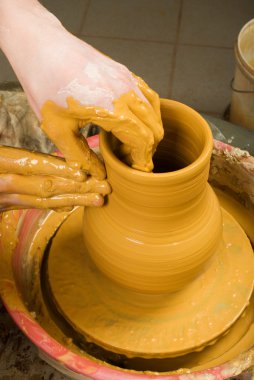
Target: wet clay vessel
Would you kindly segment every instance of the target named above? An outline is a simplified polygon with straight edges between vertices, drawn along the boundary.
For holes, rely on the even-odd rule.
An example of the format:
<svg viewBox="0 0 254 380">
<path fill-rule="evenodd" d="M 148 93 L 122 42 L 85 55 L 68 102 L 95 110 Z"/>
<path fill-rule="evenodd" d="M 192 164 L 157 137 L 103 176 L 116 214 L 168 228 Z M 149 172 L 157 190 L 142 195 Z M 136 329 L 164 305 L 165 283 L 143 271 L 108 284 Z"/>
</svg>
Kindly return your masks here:
<svg viewBox="0 0 254 380">
<path fill-rule="evenodd" d="M 221 338 L 214 344 L 201 351 L 178 357 L 153 360 L 136 358 L 123 361 L 121 357 L 117 355 L 117 359 L 114 363 L 101 354 L 99 358 L 95 351 L 89 354 L 88 347 L 81 349 L 70 331 L 64 333 L 60 324 L 56 325 L 52 317 L 51 309 L 45 305 L 42 290 L 45 283 L 41 274 L 50 238 L 55 236 L 57 229 L 61 230 L 67 220 L 73 215 L 79 225 L 79 229 L 74 236 L 79 235 L 80 244 L 83 244 L 82 231 L 82 210 L 78 210 L 73 213 L 57 213 L 53 211 L 27 210 L 11 211 L 1 215 L 0 222 L 1 237 L 0 242 L 0 290 L 2 299 L 10 314 L 20 328 L 39 349 L 41 357 L 67 376 L 74 379 L 121 380 L 149 380 L 153 379 L 174 380 L 183 380 L 204 379 L 219 380 L 231 378 L 250 368 L 254 363 L 254 351 L 253 347 L 254 333 L 253 301 L 226 335 Z M 210 171 L 210 179 L 216 186 L 228 191 L 216 190 L 221 204 L 239 221 L 254 244 L 253 225 L 253 209 L 254 159 L 248 153 L 214 140 L 214 148 Z M 80 299 L 76 296 L 76 310 L 87 298 L 81 293 Z M 77 244 L 73 244 L 71 255 L 75 253 Z M 225 283 L 222 272 L 221 281 L 221 290 Z M 230 197 L 230 192 L 237 198 Z M 240 196 L 241 203 L 236 202 Z M 78 218 L 75 212 L 80 213 Z M 110 331 L 110 325 L 106 328 Z"/>
<path fill-rule="evenodd" d="M 103 208 L 85 208 L 83 220 L 83 241 L 80 226 L 82 215 L 74 214 L 65 222 L 53 240 L 47 262 L 47 279 L 51 295 L 58 310 L 74 330 L 102 348 L 127 357 L 158 358 L 169 358 L 202 350 L 205 346 L 213 344 L 241 317 L 249 303 L 253 288 L 254 262 L 251 245 L 243 230 L 228 212 L 220 208 L 217 198 L 207 181 L 213 144 L 211 132 L 205 120 L 193 110 L 178 102 L 162 100 L 161 105 L 165 136 L 154 157 L 155 167 L 154 173 L 143 173 L 127 167 L 118 157 L 118 143 L 111 134 L 101 133 L 101 152 L 104 157 L 108 178 L 113 190 Z"/>
<path fill-rule="evenodd" d="M 20 328 L 39 349 L 41 357 L 65 375 L 73 379 L 122 380 L 140 380 L 144 379 L 183 380 L 204 379 L 219 380 L 231 378 L 253 366 L 254 358 L 253 342 L 254 338 L 253 296 L 250 304 L 226 334 L 218 339 L 215 343 L 198 352 L 172 358 L 154 359 L 129 358 L 116 354 L 114 361 L 95 350 L 91 353 L 89 341 L 82 349 L 70 331 L 63 332 L 61 323 L 56 325 L 52 317 L 52 310 L 44 304 L 43 290 L 45 283 L 42 273 L 47 254 L 50 248 L 49 239 L 57 236 L 61 237 L 61 230 L 66 234 L 64 250 L 67 244 L 72 247 L 71 252 L 74 260 L 76 254 L 79 259 L 87 260 L 82 239 L 82 210 L 59 213 L 52 211 L 34 209 L 10 211 L 0 215 L 0 291 L 2 299 L 10 314 Z M 221 204 L 240 223 L 254 244 L 253 226 L 254 218 L 253 206 L 254 202 L 254 159 L 248 153 L 214 140 L 213 157 L 210 170 L 210 180 L 215 186 L 220 187 L 225 191 L 216 190 Z M 75 294 L 76 312 L 86 301 L 86 297 L 82 292 Z M 224 278 L 225 269 L 221 275 L 221 288 L 228 282 Z M 73 285 L 70 280 L 62 292 L 66 292 Z M 239 253 L 239 261 L 245 259 L 236 248 L 235 253 Z M 77 241 L 82 247 L 80 257 L 78 252 Z M 77 273 L 77 264 L 74 275 L 68 274 L 69 280 Z M 80 267 L 81 273 L 80 278 L 84 277 L 84 269 Z M 108 323 L 107 329 L 110 335 L 111 327 Z M 232 260 L 232 250 L 227 264 Z M 222 305 L 220 306 L 216 313 L 220 313 Z M 65 223 L 69 220 L 71 228 Z M 99 146 L 95 140 L 95 147 Z M 249 377 L 244 374 L 242 378 Z M 128 334 L 133 334 L 131 329 Z"/>
</svg>

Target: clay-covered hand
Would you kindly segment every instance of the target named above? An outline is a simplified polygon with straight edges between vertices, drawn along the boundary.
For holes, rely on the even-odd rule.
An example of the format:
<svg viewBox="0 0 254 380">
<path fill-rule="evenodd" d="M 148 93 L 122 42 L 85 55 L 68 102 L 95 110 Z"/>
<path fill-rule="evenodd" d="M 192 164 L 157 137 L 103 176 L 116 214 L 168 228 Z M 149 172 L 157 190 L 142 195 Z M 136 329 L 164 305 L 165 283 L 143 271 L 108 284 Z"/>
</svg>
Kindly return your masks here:
<svg viewBox="0 0 254 380">
<path fill-rule="evenodd" d="M 86 177 L 85 173 L 74 166 L 72 167 L 66 163 L 66 161 L 59 157 L 51 156 L 47 154 L 30 152 L 22 149 L 0 146 L 0 211 L 22 208 L 33 208 L 70 209 L 74 206 L 100 206 L 103 204 L 104 196 L 110 192 L 109 184 L 104 180 L 101 181 L 91 177 Z"/>
<path fill-rule="evenodd" d="M 54 16 L 46 10 L 35 0 L 2 0 L 5 5 L 1 17 L 0 42 L 4 51 L 12 65 L 25 90 L 33 109 L 41 120 L 43 129 L 63 154 L 67 161 L 79 163 L 80 167 L 96 177 L 101 179 L 105 177 L 105 171 L 103 166 L 89 149 L 86 143 L 79 136 L 79 129 L 88 123 L 92 122 L 113 133 L 123 144 L 123 151 L 128 162 L 135 168 L 149 172 L 153 168 L 152 155 L 158 143 L 163 138 L 163 131 L 160 114 L 160 104 L 158 95 L 153 91 L 139 78 L 135 76 L 124 66 L 105 56 L 89 45 L 68 32 Z"/>
</svg>

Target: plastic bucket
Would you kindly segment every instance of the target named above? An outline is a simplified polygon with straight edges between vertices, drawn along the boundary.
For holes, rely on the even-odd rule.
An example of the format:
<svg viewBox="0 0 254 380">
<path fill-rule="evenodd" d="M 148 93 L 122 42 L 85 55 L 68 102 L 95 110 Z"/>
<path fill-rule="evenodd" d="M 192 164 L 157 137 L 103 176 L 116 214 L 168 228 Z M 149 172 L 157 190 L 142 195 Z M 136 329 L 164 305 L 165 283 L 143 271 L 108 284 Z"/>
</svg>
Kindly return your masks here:
<svg viewBox="0 0 254 380">
<path fill-rule="evenodd" d="M 234 80 L 232 82 L 232 97 L 230 111 L 230 121 L 252 130 L 254 130 L 254 19 L 252 19 L 242 28 L 238 36 L 235 46 L 235 53 L 236 63 Z"/>
</svg>

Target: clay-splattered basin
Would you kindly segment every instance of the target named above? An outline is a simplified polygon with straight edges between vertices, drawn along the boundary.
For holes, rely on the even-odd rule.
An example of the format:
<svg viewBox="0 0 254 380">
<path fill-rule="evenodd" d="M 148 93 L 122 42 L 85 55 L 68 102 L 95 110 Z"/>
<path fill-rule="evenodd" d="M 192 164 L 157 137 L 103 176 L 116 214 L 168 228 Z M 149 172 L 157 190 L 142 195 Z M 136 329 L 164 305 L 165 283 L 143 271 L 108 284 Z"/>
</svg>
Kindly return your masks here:
<svg viewBox="0 0 254 380">
<path fill-rule="evenodd" d="M 249 350 L 231 361 L 215 367 L 200 371 L 182 370 L 172 373 L 146 373 L 120 369 L 93 358 L 83 352 L 70 342 L 53 323 L 45 310 L 45 306 L 42 301 L 40 284 L 38 280 L 42 261 L 48 240 L 70 213 L 56 213 L 52 211 L 26 210 L 9 212 L 2 215 L 1 223 L 0 258 L 0 290 L 3 301 L 11 316 L 19 327 L 39 349 L 43 358 L 60 371 L 74 379 L 116 380 L 159 380 L 187 380 L 200 379 L 219 380 L 235 376 L 254 365 L 254 349 Z M 247 155 L 227 145 L 215 141 L 215 148 L 212 160 L 210 180 L 218 186 L 230 188 L 227 178 L 218 171 L 219 166 L 228 167 L 227 172 L 235 166 L 237 168 L 236 172 L 240 182 L 241 175 L 246 175 L 249 194 L 248 201 L 253 202 L 254 184 L 254 158 Z M 94 146 L 98 142 L 96 137 L 90 141 Z M 237 187 L 229 189 L 233 192 L 237 192 Z M 41 319 L 39 313 L 46 314 Z M 44 227 L 47 223 L 47 233 Z"/>
</svg>

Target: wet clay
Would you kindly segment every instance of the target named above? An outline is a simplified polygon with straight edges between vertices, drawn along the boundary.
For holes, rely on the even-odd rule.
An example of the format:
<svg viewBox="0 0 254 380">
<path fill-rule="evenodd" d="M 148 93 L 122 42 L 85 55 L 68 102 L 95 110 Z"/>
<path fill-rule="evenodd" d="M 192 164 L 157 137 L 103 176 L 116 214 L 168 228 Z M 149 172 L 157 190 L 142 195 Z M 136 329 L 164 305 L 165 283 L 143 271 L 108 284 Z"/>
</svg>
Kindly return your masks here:
<svg viewBox="0 0 254 380">
<path fill-rule="evenodd" d="M 74 344 L 76 338 L 69 332 L 62 333 L 58 326 L 53 322 L 51 311 L 45 307 L 40 290 L 40 277 L 39 272 L 40 264 L 48 237 L 53 236 L 55 230 L 63 221 L 69 215 L 62 213 L 51 213 L 50 219 L 42 224 L 39 230 L 35 229 L 33 243 L 28 245 L 29 251 L 28 256 L 21 259 L 26 263 L 23 269 L 21 275 L 23 286 L 19 287 L 19 291 L 21 291 L 26 303 L 30 305 L 31 314 L 53 338 L 58 340 L 63 346 L 69 348 L 72 352 L 76 352 L 80 357 L 91 358 L 87 353 L 91 354 L 95 363 L 97 357 L 105 367 L 105 362 L 115 364 L 120 372 L 122 368 L 126 368 L 135 369 L 139 371 L 149 370 L 159 372 L 178 369 L 177 373 L 184 373 L 187 371 L 180 368 L 188 368 L 187 372 L 219 365 L 235 358 L 241 353 L 253 346 L 254 334 L 253 321 L 252 314 L 254 309 L 252 305 L 252 300 L 250 306 L 242 316 L 224 337 L 220 339 L 214 344 L 206 348 L 202 351 L 171 359 L 146 359 L 136 358 L 130 359 L 116 355 L 114 359 L 110 353 L 105 354 L 99 349 L 95 348 L 91 350 L 89 342 L 82 345 L 83 350 L 79 348 Z M 19 212 L 6 212 L 6 218 L 2 220 L 4 231 L 8 232 L 8 239 L 5 240 L 4 253 L 1 257 L 0 263 L 4 263 L 1 273 L 2 275 L 0 281 L 1 293 L 8 305 L 15 310 L 18 308 L 28 313 L 23 304 L 12 290 L 13 276 L 13 258 L 16 262 L 19 256 L 18 254 L 13 254 L 13 245 L 15 246 L 18 216 Z M 241 359 L 235 359 L 234 366 L 237 368 L 248 368 L 251 364 L 247 356 L 247 364 Z M 27 267 L 28 272 L 25 277 L 22 274 Z M 9 223 L 16 227 L 9 229 Z M 26 252 L 26 249 L 23 245 L 22 253 Z M 10 254 L 8 248 L 6 247 L 10 245 Z M 42 278 L 42 287 L 44 282 L 44 278 Z M 228 343 L 224 340 L 230 339 Z M 82 217 L 82 210 L 79 216 Z M 37 222 L 34 226 L 38 226 Z"/>
<path fill-rule="evenodd" d="M 93 177 L 87 177 L 85 173 L 79 169 L 77 164 L 69 165 L 64 159 L 41 153 L 31 152 L 26 150 L 0 146 L 0 209 L 3 210 L 16 208 L 58 208 L 79 205 L 89 205 L 100 206 L 103 202 L 103 195 L 110 193 L 110 187 L 106 180 L 99 180 Z"/>
<path fill-rule="evenodd" d="M 218 255 L 204 272 L 186 288 L 179 292 L 168 295 L 145 295 L 117 286 L 99 271 L 91 261 L 87 252 L 84 248 L 80 226 L 82 215 L 69 217 L 60 229 L 53 241 L 48 260 L 48 272 L 51 294 L 58 308 L 67 321 L 81 334 L 106 349 L 129 356 L 156 357 L 170 357 L 185 354 L 190 351 L 200 350 L 205 345 L 214 343 L 222 333 L 222 336 L 242 313 L 248 303 L 252 291 L 253 279 L 253 270 L 250 269 L 253 261 L 253 254 L 248 240 L 239 226 L 235 225 L 232 219 L 227 213 L 223 211 L 225 248 L 221 247 Z M 243 254 L 245 258 L 243 263 Z"/>
<path fill-rule="evenodd" d="M 136 77 L 139 88 L 147 99 L 149 104 L 142 100 L 132 91 L 121 96 L 120 98 L 113 101 L 113 112 L 99 107 L 89 106 L 84 106 L 78 101 L 71 97 L 67 97 L 67 108 L 60 107 L 51 101 L 46 101 L 41 110 L 42 116 L 42 128 L 64 155 L 68 162 L 77 162 L 81 168 L 97 178 L 102 179 L 105 177 L 105 170 L 103 164 L 99 161 L 97 156 L 90 150 L 85 140 L 71 137 L 78 134 L 79 129 L 87 124 L 92 123 L 101 126 L 104 130 L 112 132 L 123 144 L 121 148 L 121 153 L 124 160 L 134 168 L 143 171 L 150 172 L 153 168 L 152 156 L 159 142 L 163 137 L 163 130 L 160 112 L 160 101 L 158 95 L 150 88 L 146 84 L 141 78 Z"/>
<path fill-rule="evenodd" d="M 201 214 L 195 214 L 195 223 L 205 215 L 215 214 L 218 222 L 213 221 L 208 229 L 213 239 L 205 243 L 206 249 L 203 255 L 201 249 L 194 249 L 194 267 L 186 254 L 198 243 L 192 243 L 193 230 L 189 235 L 182 231 L 178 238 L 172 233 L 172 248 L 185 240 L 178 264 L 173 267 L 174 277 L 168 282 L 168 273 L 164 276 L 165 263 L 162 259 L 158 268 L 153 272 L 159 275 L 148 282 L 145 276 L 145 265 L 140 261 L 141 280 L 125 284 L 128 276 L 120 277 L 114 269 L 116 277 L 112 279 L 110 267 L 115 264 L 114 260 L 104 263 L 108 253 L 103 250 L 104 261 L 98 270 L 96 258 L 82 243 L 82 208 L 72 214 L 59 230 L 53 241 L 48 260 L 48 280 L 51 291 L 51 297 L 69 324 L 86 338 L 109 350 L 126 357 L 126 367 L 140 369 L 148 368 L 142 361 L 152 358 L 166 361 L 149 365 L 151 370 L 168 370 L 177 364 L 168 364 L 167 360 L 174 360 L 181 366 L 207 367 L 207 363 L 213 365 L 227 358 L 225 351 L 231 355 L 239 352 L 235 348 L 240 341 L 240 349 L 248 347 L 253 338 L 247 332 L 253 332 L 252 323 L 253 319 L 252 308 L 248 307 L 253 286 L 253 258 L 251 246 L 242 229 L 226 211 L 222 210 L 222 221 L 214 197 L 209 197 L 211 202 L 207 204 L 203 201 L 211 192 L 205 184 L 201 186 L 188 181 L 185 203 L 178 206 L 171 215 L 172 225 L 181 225 L 186 232 L 192 224 L 191 216 L 197 208 Z M 208 172 L 211 143 L 206 144 L 204 135 L 197 132 L 190 137 L 183 128 L 182 133 L 173 135 L 184 142 L 181 150 L 183 154 L 179 159 L 184 163 L 182 171 L 190 180 L 196 176 L 203 179 L 201 183 L 206 183 Z M 143 191 L 136 202 L 130 196 L 132 189 L 127 186 L 126 199 L 118 201 L 119 211 L 125 202 L 128 207 L 135 208 L 136 218 L 144 220 L 144 215 L 155 218 L 152 225 L 148 223 L 145 235 L 150 236 L 158 221 L 152 201 L 149 208 L 144 214 Z M 183 177 L 177 177 L 177 171 L 172 173 L 172 193 L 168 197 L 173 204 L 184 184 Z M 156 238 L 160 242 L 167 232 L 166 224 L 160 223 Z M 201 230 L 196 223 L 196 231 L 201 231 L 208 239 L 209 235 L 205 229 L 210 219 L 208 216 Z M 183 126 L 190 117 L 195 121 L 195 132 L 197 119 L 192 115 L 188 115 L 178 126 Z M 195 170 L 196 161 L 204 168 L 200 172 Z M 149 197 L 149 187 L 146 181 L 146 173 L 142 173 Z M 202 196 L 194 200 L 191 196 L 199 194 L 201 189 Z M 84 232 L 88 227 L 87 218 L 84 218 Z M 133 242 L 133 236 L 125 236 L 125 240 Z M 104 219 L 104 226 L 113 221 L 114 213 L 111 221 Z M 159 257 L 151 255 L 154 265 Z M 130 267 L 129 263 L 125 266 L 135 271 L 137 265 Z M 174 110 L 170 109 L 169 115 L 175 118 Z M 142 245 L 142 241 L 137 239 L 135 243 Z M 118 191 L 116 182 L 113 194 Z M 124 246 L 119 245 L 118 255 Z M 197 240 L 204 241 L 201 234 Z M 185 164 L 192 170 L 185 170 Z M 114 182 L 112 172 L 109 177 Z M 138 226 L 132 225 L 135 232 Z M 163 177 L 164 173 L 154 175 Z M 101 250 L 100 240 L 97 248 Z M 155 242 L 147 241 L 151 246 Z M 201 354 L 192 352 L 201 350 Z M 124 185 L 129 183 L 128 177 Z M 185 269 L 179 274 L 181 267 Z M 140 355 L 143 359 L 135 359 Z M 140 189 L 139 182 L 135 185 Z M 141 203 L 140 209 L 136 208 Z M 124 266 L 123 260 L 120 266 Z"/>
<path fill-rule="evenodd" d="M 250 239 L 254 246 L 254 212 L 253 207 L 246 208 L 239 202 L 234 198 L 224 191 L 215 188 L 215 191 L 220 200 L 220 204 L 229 211 L 231 215 L 235 218 L 242 227 L 247 235 Z"/>
<path fill-rule="evenodd" d="M 123 159 L 131 165 L 141 170 L 149 171 L 153 168 L 152 157 L 157 145 L 163 136 L 163 129 L 160 114 L 159 96 L 144 83 L 142 78 L 136 78 L 139 87 L 149 103 L 144 102 L 133 92 L 126 93 L 113 102 L 114 111 L 108 111 L 99 107 L 85 106 L 69 96 L 67 100 L 68 107 L 64 108 L 57 105 L 53 102 L 47 101 L 42 108 L 42 128 L 61 150 L 67 161 L 58 157 L 1 146 L 0 167 L 0 197 L 1 211 L 13 208 L 52 208 L 56 209 L 78 205 L 101 206 L 103 202 L 103 197 L 110 192 L 110 187 L 104 179 L 106 174 L 104 165 L 94 152 L 90 149 L 86 141 L 79 133 L 80 128 L 92 122 L 98 124 L 108 131 L 112 131 L 123 143 L 120 149 Z"/>
<path fill-rule="evenodd" d="M 53 240 L 48 260 L 48 279 L 51 295 L 58 309 L 73 328 L 88 339 L 106 349 L 129 357 L 158 358 L 173 357 L 189 353 L 214 343 L 227 332 L 242 314 L 249 302 L 253 288 L 254 266 L 252 249 L 249 241 L 242 229 L 226 211 L 220 209 L 218 202 L 207 182 L 212 144 L 212 137 L 208 127 L 200 116 L 188 108 L 175 102 L 162 101 L 162 113 L 165 130 L 165 138 L 158 150 L 162 155 L 161 159 L 166 159 L 170 138 L 178 142 L 178 147 L 172 144 L 172 153 L 187 166 L 182 169 L 169 173 L 141 173 L 126 166 L 114 156 L 115 140 L 103 132 L 101 142 L 101 150 L 106 163 L 108 178 L 113 188 L 106 205 L 101 210 L 85 209 L 83 232 L 77 232 L 82 220 L 76 217 L 68 219 Z"/>
<path fill-rule="evenodd" d="M 63 159 L 45 154 L 32 152 L 25 150 L 17 148 L 1 146 L 0 166 L 2 174 L 14 173 L 28 176 L 31 175 L 53 175 L 70 179 L 81 181 L 85 179 L 85 174 L 79 169 L 77 164 L 72 166 L 68 165 Z"/>
</svg>

